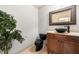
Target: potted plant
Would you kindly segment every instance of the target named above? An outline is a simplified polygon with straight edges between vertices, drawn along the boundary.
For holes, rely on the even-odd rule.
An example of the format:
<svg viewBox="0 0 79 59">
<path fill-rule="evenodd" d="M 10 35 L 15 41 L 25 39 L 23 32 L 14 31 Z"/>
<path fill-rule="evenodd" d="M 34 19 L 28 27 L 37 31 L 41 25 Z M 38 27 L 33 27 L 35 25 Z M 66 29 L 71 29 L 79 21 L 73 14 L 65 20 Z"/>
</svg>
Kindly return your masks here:
<svg viewBox="0 0 79 59">
<path fill-rule="evenodd" d="M 21 35 L 21 31 L 20 30 L 16 30 L 16 20 L 13 18 L 14 17 L 9 14 L 7 14 L 7 13 L 0 10 L 0 50 L 4 52 L 4 54 L 8 54 L 9 51 L 12 47 L 12 41 L 14 40 L 18 40 L 21 44 L 24 39 Z"/>
</svg>

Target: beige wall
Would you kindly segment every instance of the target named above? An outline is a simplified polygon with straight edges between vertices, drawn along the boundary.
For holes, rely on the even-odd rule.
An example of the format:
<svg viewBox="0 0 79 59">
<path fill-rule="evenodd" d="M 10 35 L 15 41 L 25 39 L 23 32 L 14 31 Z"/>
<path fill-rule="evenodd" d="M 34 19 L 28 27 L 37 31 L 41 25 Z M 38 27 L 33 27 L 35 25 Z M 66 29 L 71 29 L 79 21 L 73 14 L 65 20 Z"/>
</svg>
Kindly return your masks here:
<svg viewBox="0 0 79 59">
<path fill-rule="evenodd" d="M 49 12 L 52 11 L 65 7 L 67 7 L 67 5 L 56 5 L 58 6 L 54 5 L 48 5 L 46 6 L 45 6 L 41 8 L 38 9 L 39 18 L 38 16 L 39 20 L 39 33 L 47 33 L 47 31 L 52 30 L 53 30 L 58 27 L 65 27 L 63 25 L 61 26 L 56 25 L 58 26 L 53 25 L 55 26 L 49 26 Z M 71 31 L 75 31 L 79 32 L 79 4 L 76 9 L 77 13 L 76 11 L 76 15 L 77 19 L 76 18 L 77 22 L 77 25 L 72 25 L 70 26 L 71 30 Z"/>
<path fill-rule="evenodd" d="M 25 42 L 24 40 L 22 44 L 21 45 L 18 41 L 14 41 L 13 43 L 13 46 L 9 53 L 16 53 L 27 47 L 32 44 L 33 44 L 38 33 L 38 9 L 33 6 L 29 5 L 8 5 L 10 6 L 5 5 L 7 6 L 3 5 L 5 6 L 0 5 L 0 10 L 2 10 L 14 16 L 14 17 L 17 21 L 17 29 L 20 29 L 22 31 L 22 35 L 25 39 Z"/>
</svg>

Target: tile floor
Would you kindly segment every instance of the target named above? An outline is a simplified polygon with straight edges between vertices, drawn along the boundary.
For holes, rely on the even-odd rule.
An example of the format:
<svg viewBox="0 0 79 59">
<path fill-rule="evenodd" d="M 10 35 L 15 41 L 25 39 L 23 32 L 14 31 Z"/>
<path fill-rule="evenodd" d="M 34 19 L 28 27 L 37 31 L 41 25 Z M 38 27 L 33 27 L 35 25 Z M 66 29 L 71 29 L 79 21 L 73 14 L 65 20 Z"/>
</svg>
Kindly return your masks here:
<svg viewBox="0 0 79 59">
<path fill-rule="evenodd" d="M 46 45 L 44 40 L 44 44 L 43 47 L 40 51 L 36 52 L 35 50 L 35 46 L 33 45 L 30 47 L 21 52 L 20 54 L 47 54 L 47 50 Z"/>
</svg>

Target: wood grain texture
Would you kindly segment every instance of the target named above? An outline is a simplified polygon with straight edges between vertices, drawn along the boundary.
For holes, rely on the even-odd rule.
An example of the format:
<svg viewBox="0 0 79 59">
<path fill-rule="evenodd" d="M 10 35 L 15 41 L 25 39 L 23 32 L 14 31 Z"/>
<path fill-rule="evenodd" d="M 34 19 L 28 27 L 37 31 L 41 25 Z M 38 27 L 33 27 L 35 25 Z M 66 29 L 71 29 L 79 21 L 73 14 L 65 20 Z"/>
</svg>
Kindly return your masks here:
<svg viewBox="0 0 79 59">
<path fill-rule="evenodd" d="M 79 37 L 75 36 L 62 35 L 49 33 L 47 35 L 47 49 L 48 53 L 59 54 L 78 54 L 79 52 Z"/>
</svg>

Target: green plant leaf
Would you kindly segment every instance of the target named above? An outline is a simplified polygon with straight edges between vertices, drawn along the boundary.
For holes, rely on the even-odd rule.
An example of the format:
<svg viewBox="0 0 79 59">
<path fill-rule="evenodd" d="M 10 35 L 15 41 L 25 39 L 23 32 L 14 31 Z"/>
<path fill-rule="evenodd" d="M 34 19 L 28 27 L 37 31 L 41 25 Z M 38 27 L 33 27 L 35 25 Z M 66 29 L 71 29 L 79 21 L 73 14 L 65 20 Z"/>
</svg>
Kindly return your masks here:
<svg viewBox="0 0 79 59">
<path fill-rule="evenodd" d="M 14 39 L 19 41 L 21 44 L 24 39 L 21 34 L 21 31 L 19 30 L 15 30 L 16 26 L 16 21 L 13 16 L 12 17 L 9 13 L 8 15 L 7 13 L 0 10 L 0 51 L 1 49 L 4 53 L 8 53 L 8 52 L 12 47 L 12 42 Z"/>
</svg>

